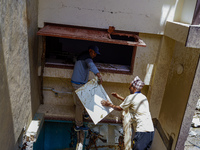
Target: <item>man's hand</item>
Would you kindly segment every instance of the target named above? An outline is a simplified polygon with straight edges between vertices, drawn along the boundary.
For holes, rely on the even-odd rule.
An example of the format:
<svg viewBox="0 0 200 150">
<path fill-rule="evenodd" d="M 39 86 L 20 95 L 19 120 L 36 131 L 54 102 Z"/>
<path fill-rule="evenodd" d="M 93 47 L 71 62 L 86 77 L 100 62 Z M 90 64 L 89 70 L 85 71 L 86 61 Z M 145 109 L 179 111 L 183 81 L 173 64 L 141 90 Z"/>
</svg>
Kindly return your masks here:
<svg viewBox="0 0 200 150">
<path fill-rule="evenodd" d="M 98 84 L 102 84 L 103 81 L 102 78 L 98 78 Z"/>
<path fill-rule="evenodd" d="M 113 95 L 111 96 L 113 96 L 123 101 L 124 101 L 125 98 L 121 96 L 115 92 L 110 93 Z"/>
<path fill-rule="evenodd" d="M 111 103 L 107 100 L 102 100 L 101 103 L 103 106 L 110 106 Z"/>
<path fill-rule="evenodd" d="M 117 98 L 120 96 L 115 92 L 110 93 L 113 94 L 111 95 Z"/>
<path fill-rule="evenodd" d="M 111 103 L 107 100 L 102 100 L 101 103 L 104 107 L 105 106 L 111 107 L 115 110 L 120 111 L 124 110 L 119 106 L 116 106 Z"/>
<path fill-rule="evenodd" d="M 103 81 L 101 76 L 100 73 L 97 73 L 96 75 L 98 78 L 98 84 L 102 84 Z"/>
</svg>

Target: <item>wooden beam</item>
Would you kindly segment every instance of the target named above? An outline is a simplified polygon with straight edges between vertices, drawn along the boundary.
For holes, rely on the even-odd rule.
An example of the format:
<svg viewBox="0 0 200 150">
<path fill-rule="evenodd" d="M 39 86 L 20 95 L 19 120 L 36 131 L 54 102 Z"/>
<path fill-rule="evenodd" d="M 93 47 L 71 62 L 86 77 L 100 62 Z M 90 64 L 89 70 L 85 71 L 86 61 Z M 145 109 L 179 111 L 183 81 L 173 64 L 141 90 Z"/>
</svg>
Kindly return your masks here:
<svg viewBox="0 0 200 150">
<path fill-rule="evenodd" d="M 71 26 L 64 25 L 50 24 L 46 24 L 44 27 L 37 32 L 37 35 L 47 36 L 64 38 L 82 40 L 93 41 L 106 43 L 123 45 L 132 46 L 137 46 L 146 47 L 146 45 L 143 41 L 138 35 L 131 33 L 118 32 L 116 31 L 111 34 L 106 30 L 100 29 L 96 29 L 83 27 Z M 135 41 L 131 41 L 114 39 L 111 38 L 111 35 L 125 36 L 135 38 Z"/>
</svg>

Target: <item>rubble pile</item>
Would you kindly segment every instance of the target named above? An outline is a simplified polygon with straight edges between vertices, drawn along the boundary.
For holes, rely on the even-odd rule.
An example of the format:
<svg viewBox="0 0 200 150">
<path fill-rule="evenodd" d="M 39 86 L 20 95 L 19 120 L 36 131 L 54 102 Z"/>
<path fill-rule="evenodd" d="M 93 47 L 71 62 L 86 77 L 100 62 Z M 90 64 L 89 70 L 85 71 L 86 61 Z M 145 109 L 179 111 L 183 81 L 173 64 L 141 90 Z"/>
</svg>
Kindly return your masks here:
<svg viewBox="0 0 200 150">
<path fill-rule="evenodd" d="M 199 99 L 196 106 L 195 114 L 194 114 L 190 129 L 188 137 L 185 143 L 185 147 L 184 150 L 200 150 L 200 99 Z"/>
</svg>

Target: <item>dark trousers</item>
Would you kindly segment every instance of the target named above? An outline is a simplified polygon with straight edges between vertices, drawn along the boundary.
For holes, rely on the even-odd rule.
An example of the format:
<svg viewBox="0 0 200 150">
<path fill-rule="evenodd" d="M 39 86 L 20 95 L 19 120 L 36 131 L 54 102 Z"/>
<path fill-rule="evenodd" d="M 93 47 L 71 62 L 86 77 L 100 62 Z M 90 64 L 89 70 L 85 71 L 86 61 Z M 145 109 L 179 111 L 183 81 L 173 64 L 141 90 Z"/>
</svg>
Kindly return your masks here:
<svg viewBox="0 0 200 150">
<path fill-rule="evenodd" d="M 133 139 L 134 142 L 133 146 L 133 150 L 149 150 L 152 144 L 154 135 L 154 132 L 136 132 Z"/>
</svg>

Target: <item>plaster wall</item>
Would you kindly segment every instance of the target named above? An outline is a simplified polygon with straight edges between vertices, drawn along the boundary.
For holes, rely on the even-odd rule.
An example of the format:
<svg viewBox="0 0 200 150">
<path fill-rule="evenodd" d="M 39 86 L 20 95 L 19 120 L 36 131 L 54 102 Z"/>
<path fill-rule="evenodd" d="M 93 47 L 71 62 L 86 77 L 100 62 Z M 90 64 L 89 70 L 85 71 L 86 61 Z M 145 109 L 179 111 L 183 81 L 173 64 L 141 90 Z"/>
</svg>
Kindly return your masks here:
<svg viewBox="0 0 200 150">
<path fill-rule="evenodd" d="M 183 23 L 190 24 L 192 23 L 193 16 L 194 14 L 194 12 L 196 5 L 197 0 L 177 0 L 176 3 L 176 7 L 175 14 L 173 20 L 170 21 L 174 21 Z M 171 20 L 167 20 L 169 21 Z"/>
<path fill-rule="evenodd" d="M 107 82 L 124 83 L 130 83 L 133 79 L 135 76 L 139 76 L 142 80 L 144 80 L 147 70 L 148 63 L 149 64 L 155 64 L 159 50 L 162 37 L 163 36 L 151 34 L 140 34 L 140 37 L 146 42 L 147 46 L 148 47 L 137 47 L 134 65 L 133 75 L 119 74 L 115 73 L 101 72 L 103 80 L 103 81 Z M 44 70 L 44 77 L 48 77 L 63 78 L 71 79 L 72 73 L 73 73 L 73 69 L 69 69 L 53 68 L 45 67 Z M 90 72 L 89 80 L 93 78 L 94 78 L 94 76 L 92 72 Z"/>
<path fill-rule="evenodd" d="M 151 150 L 167 150 L 167 149 L 164 144 L 156 128 L 155 131 L 153 142 L 151 148 Z"/>
<path fill-rule="evenodd" d="M 27 0 L 26 2 L 27 20 L 27 25 L 28 43 L 29 58 L 30 68 L 30 74 L 31 92 L 31 99 L 32 117 L 35 114 L 40 104 L 41 94 L 40 85 L 40 81 L 38 75 L 38 59 L 40 59 L 38 56 L 38 36 L 36 35 L 38 28 L 37 29 L 38 22 L 37 24 L 38 18 L 38 0 Z"/>
<path fill-rule="evenodd" d="M 165 30 L 164 32 L 165 36 L 166 36 L 172 39 L 181 43 L 185 44 L 187 40 L 189 29 L 190 26 L 187 24 L 185 24 L 177 22 L 169 22 L 169 20 L 166 24 Z"/>
<path fill-rule="evenodd" d="M 181 22 L 189 24 L 193 23 L 192 22 L 194 12 L 197 0 L 184 0 L 183 8 L 182 11 L 180 21 Z"/>
<path fill-rule="evenodd" d="M 150 1 L 142 0 L 126 0 L 122 1 L 118 0 L 101 1 L 95 0 L 96 1 L 86 0 L 83 2 L 76 0 L 39 0 L 38 27 L 42 28 L 44 26 L 44 22 L 72 25 L 91 27 L 108 29 L 110 26 L 114 26 L 116 30 L 132 31 L 137 32 L 146 33 L 161 34 L 163 33 L 166 20 L 173 20 L 176 6 L 176 0 L 148 0 Z"/>
<path fill-rule="evenodd" d="M 35 101 L 39 100 L 36 88 L 37 87 L 34 76 L 35 76 L 34 69 L 36 64 L 35 64 L 33 51 L 37 49 L 36 38 L 36 32 L 37 28 L 31 26 L 36 26 L 37 16 L 37 1 L 30 1 L 24 0 L 18 1 L 4 0 L 0 2 L 1 12 L 1 16 L 0 20 L 1 24 L 1 35 L 2 45 L 1 56 L 3 53 L 4 59 L 1 59 L 1 63 L 5 68 L 2 73 L 6 80 L 3 81 L 1 87 L 5 87 L 3 92 L 5 92 L 5 97 L 1 95 L 1 101 L 5 101 L 1 107 L 1 111 L 4 115 L 0 117 L 0 122 L 5 123 L 3 126 L 6 126 L 6 130 L 2 132 L 8 131 L 7 135 L 7 136 L 2 136 L 0 137 L 8 140 L 4 144 L 8 144 L 10 147 L 17 143 L 17 141 L 24 127 L 28 127 L 29 124 L 32 118 L 33 113 L 35 112 L 39 104 Z M 33 112 L 32 111 L 32 106 L 34 107 Z M 9 116 L 5 119 L 5 116 Z M 11 139 L 7 139 L 8 136 Z M 1 142 L 6 140 L 0 140 Z M 33 85 L 31 84 L 33 81 Z M 8 134 L 10 132 L 12 134 Z"/>
<path fill-rule="evenodd" d="M 152 77 L 147 96 L 150 101 L 150 104 L 151 114 L 153 118 L 158 118 L 160 111 L 161 106 L 163 97 L 165 91 L 165 87 L 167 82 L 168 73 L 170 68 L 171 61 L 173 54 L 174 49 L 175 41 L 169 38 L 164 36 L 162 39 L 159 49 L 159 51 L 157 54 L 157 56 L 154 68 Z"/>
<path fill-rule="evenodd" d="M 188 100 L 188 99 L 195 74 L 195 71 L 198 63 L 199 57 L 200 49 L 196 49 L 186 48 L 183 44 L 179 42 L 175 42 L 175 45 L 172 60 L 170 65 L 170 69 L 168 74 L 166 87 L 164 93 L 162 104 L 160 111 L 159 120 L 166 134 L 166 135 L 171 136 L 174 140 L 172 149 L 176 148 L 175 147 L 180 128 Z"/>
<path fill-rule="evenodd" d="M 44 107 L 42 106 L 41 105 L 38 111 L 40 113 L 45 113 L 46 116 L 57 117 L 63 117 L 61 118 L 72 117 L 74 114 L 74 104 L 73 95 L 65 93 L 73 91 L 73 88 L 71 84 L 71 80 L 70 79 L 62 78 L 58 78 L 44 77 L 43 80 L 44 80 L 43 85 L 44 91 L 43 89 L 44 99 Z M 117 83 L 103 82 L 102 86 L 103 86 L 108 95 L 111 99 L 113 103 L 117 105 L 121 104 L 122 101 L 119 100 L 115 98 L 111 95 L 112 92 L 116 92 L 120 94 L 121 96 L 125 97 L 130 94 L 129 93 L 129 84 L 125 83 Z M 121 112 L 114 111 L 108 115 L 105 119 L 120 120 L 118 121 L 122 120 L 121 116 Z M 49 90 L 44 90 L 48 88 L 54 88 L 55 91 L 58 91 L 58 94 L 55 94 L 53 91 Z"/>
<path fill-rule="evenodd" d="M 12 113 L 11 107 L 9 94 L 7 77 L 5 64 L 4 57 L 3 49 L 2 44 L 2 40 L 1 29 L 0 31 L 0 98 L 0 127 L 1 125 L 0 131 L 1 135 L 0 137 L 0 141 L 1 149 L 6 149 L 4 150 L 10 149 L 14 149 L 15 145 L 13 144 L 15 143 L 14 132 L 13 122 Z M 0 26 L 1 28 L 1 24 Z"/>
</svg>

